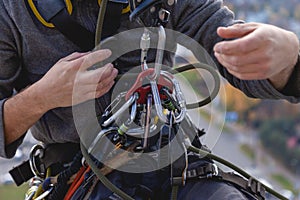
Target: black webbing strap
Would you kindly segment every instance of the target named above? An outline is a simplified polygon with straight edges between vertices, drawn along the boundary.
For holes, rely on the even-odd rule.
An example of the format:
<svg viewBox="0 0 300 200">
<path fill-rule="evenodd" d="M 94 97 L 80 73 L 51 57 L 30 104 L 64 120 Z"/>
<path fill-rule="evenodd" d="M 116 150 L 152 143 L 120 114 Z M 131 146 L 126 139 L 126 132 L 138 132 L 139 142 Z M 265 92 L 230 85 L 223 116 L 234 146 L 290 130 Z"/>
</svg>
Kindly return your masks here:
<svg viewBox="0 0 300 200">
<path fill-rule="evenodd" d="M 122 11 L 124 7 L 125 4 L 121 2 L 108 1 L 107 7 L 107 11 L 105 13 L 105 18 L 104 18 L 102 34 L 102 39 L 104 39 L 115 34 L 116 34 L 117 30 L 120 26 Z"/>
<path fill-rule="evenodd" d="M 30 167 L 29 161 L 26 161 L 19 165 L 20 166 L 15 167 L 9 171 L 10 174 L 14 181 L 17 186 L 19 186 L 25 182 L 27 182 L 30 178 L 34 177 L 34 175 Z"/>
<path fill-rule="evenodd" d="M 49 167 L 55 165 L 55 167 L 60 168 L 66 163 L 67 163 L 71 162 L 76 154 L 80 149 L 79 148 L 79 144 L 71 143 L 65 143 L 61 144 L 52 144 L 48 146 L 44 149 L 43 153 L 38 155 L 35 155 L 35 159 L 34 159 L 36 167 L 41 171 L 45 170 Z M 18 186 L 26 182 L 35 175 L 32 170 L 30 166 L 30 161 L 28 160 L 17 166 L 15 167 L 9 171 L 10 174 L 17 186 Z M 51 172 L 55 174 L 56 170 L 57 169 L 53 169 Z"/>
<path fill-rule="evenodd" d="M 37 0 L 33 2 L 37 11 L 47 23 L 52 23 L 55 27 L 58 30 L 83 51 L 88 51 L 93 49 L 95 45 L 94 42 L 95 38 L 95 34 L 84 27 L 74 20 L 72 16 L 68 12 L 65 4 L 63 0 Z M 105 12 L 105 16 L 102 33 L 102 39 L 103 39 L 116 33 L 120 25 L 120 20 L 122 13 L 123 8 L 127 5 L 126 1 L 115 1 L 113 0 L 108 2 L 107 7 L 108 12 Z M 29 0 L 24 0 L 24 1 L 29 12 L 33 19 L 36 20 L 36 15 L 33 11 L 33 8 L 29 4 Z"/>
<path fill-rule="evenodd" d="M 93 49 L 95 45 L 94 40 L 95 34 L 91 32 L 81 25 L 74 20 L 69 14 L 66 8 L 65 8 L 52 18 L 50 22 L 54 24 L 56 28 L 70 40 L 79 47 L 83 50 L 86 51 Z M 108 12 L 105 12 L 105 16 L 104 20 L 102 38 L 103 39 L 116 33 L 120 25 L 120 20 L 124 3 L 115 2 L 109 1 L 107 7 Z"/>
<path fill-rule="evenodd" d="M 84 51 L 86 51 L 91 50 L 94 46 L 94 34 L 78 23 L 70 16 L 66 8 L 64 8 L 56 15 L 52 18 L 50 22 L 54 24 L 57 29 L 71 41 L 79 47 Z"/>
<path fill-rule="evenodd" d="M 229 172 L 225 172 L 223 171 L 214 164 L 212 163 L 207 163 L 204 165 L 198 166 L 198 167 L 187 171 L 187 175 L 186 176 L 187 180 L 191 179 L 195 179 L 210 178 L 214 180 L 227 182 L 236 186 L 260 199 L 265 199 L 265 194 L 266 190 L 265 189 L 260 183 L 260 182 L 252 178 L 248 180 L 234 173 Z"/>
</svg>

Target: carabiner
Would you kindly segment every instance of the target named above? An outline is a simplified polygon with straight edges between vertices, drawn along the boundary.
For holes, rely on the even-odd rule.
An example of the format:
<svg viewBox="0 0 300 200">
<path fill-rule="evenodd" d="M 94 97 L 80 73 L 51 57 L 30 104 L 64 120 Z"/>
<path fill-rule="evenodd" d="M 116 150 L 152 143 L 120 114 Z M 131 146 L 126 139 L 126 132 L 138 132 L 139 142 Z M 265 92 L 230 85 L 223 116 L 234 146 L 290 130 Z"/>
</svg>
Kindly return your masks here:
<svg viewBox="0 0 300 200">
<path fill-rule="evenodd" d="M 138 99 L 138 94 L 136 93 L 134 93 L 125 104 L 110 117 L 110 118 L 103 122 L 102 126 L 106 127 L 112 123 L 127 109 Z"/>
</svg>

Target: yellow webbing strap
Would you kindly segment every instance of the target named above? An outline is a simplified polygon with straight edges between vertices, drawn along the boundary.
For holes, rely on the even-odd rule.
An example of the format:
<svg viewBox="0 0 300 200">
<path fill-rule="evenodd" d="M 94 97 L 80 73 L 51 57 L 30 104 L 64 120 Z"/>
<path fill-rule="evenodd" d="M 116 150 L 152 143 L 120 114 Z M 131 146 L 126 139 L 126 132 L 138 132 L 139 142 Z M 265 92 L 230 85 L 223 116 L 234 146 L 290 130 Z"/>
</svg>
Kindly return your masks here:
<svg viewBox="0 0 300 200">
<path fill-rule="evenodd" d="M 50 23 L 45 20 L 41 15 L 37 9 L 34 3 L 33 4 L 33 0 L 28 0 L 28 3 L 33 13 L 38 20 L 45 26 L 49 28 L 53 28 L 55 27 L 53 23 Z M 67 10 L 70 15 L 72 14 L 73 8 L 71 1 L 72 0 L 64 0 L 66 5 Z M 127 7 L 122 10 L 122 14 L 128 13 L 130 10 L 130 6 L 128 5 Z M 102 0 L 98 0 L 98 3 L 100 7 L 101 1 Z"/>
<path fill-rule="evenodd" d="M 41 15 L 37 9 L 34 3 L 33 4 L 33 0 L 28 0 L 28 3 L 33 13 L 40 22 L 47 27 L 52 28 L 54 28 L 54 24 L 47 22 Z M 65 0 L 65 5 L 66 3 L 67 10 L 70 15 L 72 14 L 72 10 L 73 10 L 72 4 L 70 0 Z"/>
</svg>

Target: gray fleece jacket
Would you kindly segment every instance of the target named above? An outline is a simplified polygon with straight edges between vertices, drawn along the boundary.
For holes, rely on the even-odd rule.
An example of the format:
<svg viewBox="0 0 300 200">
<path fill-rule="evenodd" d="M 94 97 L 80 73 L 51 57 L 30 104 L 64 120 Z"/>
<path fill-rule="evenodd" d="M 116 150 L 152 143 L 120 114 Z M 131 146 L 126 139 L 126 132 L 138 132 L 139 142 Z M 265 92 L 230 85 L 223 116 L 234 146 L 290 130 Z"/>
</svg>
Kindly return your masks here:
<svg viewBox="0 0 300 200">
<path fill-rule="evenodd" d="M 19 92 L 27 86 L 32 84 L 40 79 L 59 59 L 68 55 L 75 51 L 80 51 L 80 49 L 67 39 L 58 31 L 54 28 L 48 28 L 42 25 L 37 19 L 33 19 L 28 12 L 23 1 L 17 0 L 1 0 L 0 5 L 0 96 L 0 156 L 5 157 L 12 157 L 18 146 L 22 143 L 23 137 L 8 146 L 5 145 L 3 122 L 3 105 L 6 99 L 11 97 L 15 92 Z M 221 40 L 216 33 L 217 27 L 231 25 L 238 22 L 234 20 L 234 16 L 232 12 L 223 6 L 221 0 L 177 0 L 177 4 L 173 9 L 171 17 L 167 27 L 180 32 L 192 38 L 201 44 L 213 58 L 213 46 Z M 41 118 L 31 129 L 33 136 L 38 140 L 47 143 L 80 142 L 72 114 L 72 108 L 59 108 L 51 110 L 44 114 Z M 267 80 L 255 81 L 243 81 L 236 78 L 231 75 L 221 66 L 217 64 L 220 73 L 233 85 L 241 90 L 249 96 L 260 98 L 285 99 L 291 102 L 299 102 L 300 93 L 296 83 L 300 80 L 298 74 L 299 66 L 295 69 L 298 73 L 294 73 L 286 88 L 280 92 L 276 91 Z M 73 15 L 76 20 L 91 31 L 95 31 L 97 18 L 99 7 L 96 0 L 73 0 Z M 119 32 L 140 26 L 129 22 L 127 14 L 122 16 Z M 127 64 L 134 60 L 132 54 L 132 57 L 123 58 L 118 64 L 118 68 L 120 72 L 125 71 L 131 66 Z M 100 98 L 96 106 L 97 113 L 101 113 L 109 101 L 106 96 Z M 172 38 L 175 40 L 171 44 L 175 46 L 177 38 Z"/>
</svg>

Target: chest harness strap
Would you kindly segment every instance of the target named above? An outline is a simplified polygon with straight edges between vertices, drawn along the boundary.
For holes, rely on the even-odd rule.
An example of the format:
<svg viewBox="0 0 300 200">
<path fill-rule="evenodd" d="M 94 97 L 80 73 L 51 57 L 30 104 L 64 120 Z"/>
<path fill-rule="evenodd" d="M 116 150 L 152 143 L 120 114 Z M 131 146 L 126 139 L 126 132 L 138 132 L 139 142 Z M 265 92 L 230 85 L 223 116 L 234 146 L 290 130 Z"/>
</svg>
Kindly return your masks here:
<svg viewBox="0 0 300 200">
<path fill-rule="evenodd" d="M 34 21 L 35 20 L 38 19 L 42 24 L 49 28 L 55 28 L 68 38 L 71 41 L 76 45 L 82 49 L 80 50 L 86 51 L 90 50 L 94 48 L 94 42 L 95 34 L 84 27 L 73 19 L 72 15 L 72 5 L 70 0 L 24 0 L 27 8 Z M 117 32 L 120 25 L 120 18 L 122 14 L 128 12 L 127 5 L 127 0 L 112 0 L 107 3 L 107 9 L 110 11 L 105 13 L 105 22 L 104 20 L 102 39 L 112 35 Z"/>
</svg>

